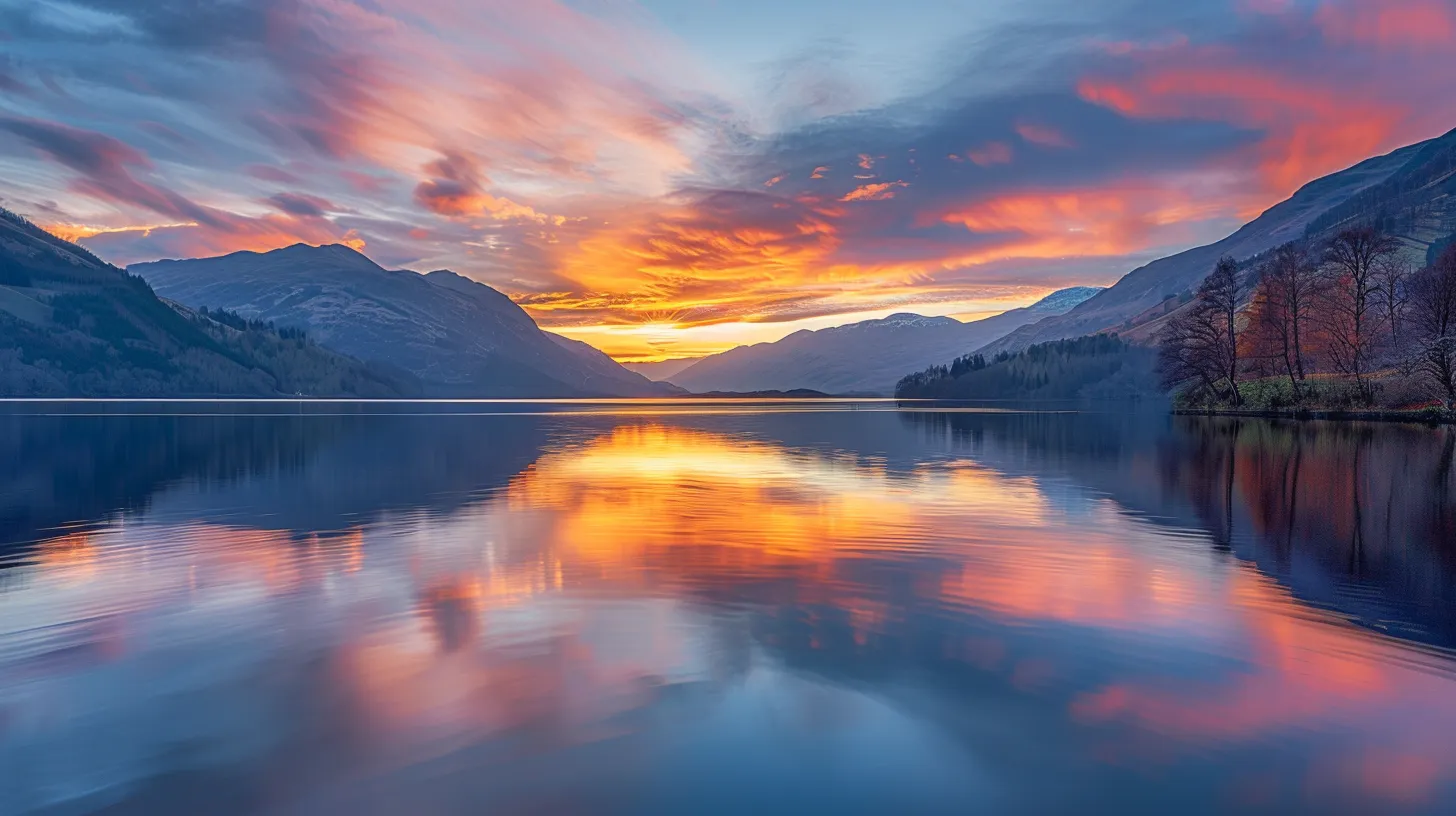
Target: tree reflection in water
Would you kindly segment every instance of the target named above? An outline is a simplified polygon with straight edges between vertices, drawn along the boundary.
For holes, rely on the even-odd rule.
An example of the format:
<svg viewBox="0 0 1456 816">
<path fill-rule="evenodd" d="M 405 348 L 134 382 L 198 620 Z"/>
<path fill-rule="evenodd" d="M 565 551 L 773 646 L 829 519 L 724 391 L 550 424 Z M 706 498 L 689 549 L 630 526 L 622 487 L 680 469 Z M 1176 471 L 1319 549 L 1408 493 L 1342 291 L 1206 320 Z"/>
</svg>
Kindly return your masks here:
<svg viewBox="0 0 1456 816">
<path fill-rule="evenodd" d="M 1440 812 L 1453 803 L 1456 679 L 1444 648 L 1452 645 L 1452 432 L 1448 429 L 1184 419 L 1128 414 L 802 411 L 307 418 L 112 420 L 72 433 L 69 419 L 4 426 L 23 468 L 4 490 L 5 508 L 78 523 L 63 533 L 15 535 L 0 598 L 0 810 L 116 808 L 124 812 L 461 812 L 609 811 L 1064 812 Z M 96 459 L 113 472 L 84 498 L 36 486 L 85 482 L 82 454 L 56 455 L 72 437 L 113 450 L 154 450 L 165 466 Z"/>
</svg>

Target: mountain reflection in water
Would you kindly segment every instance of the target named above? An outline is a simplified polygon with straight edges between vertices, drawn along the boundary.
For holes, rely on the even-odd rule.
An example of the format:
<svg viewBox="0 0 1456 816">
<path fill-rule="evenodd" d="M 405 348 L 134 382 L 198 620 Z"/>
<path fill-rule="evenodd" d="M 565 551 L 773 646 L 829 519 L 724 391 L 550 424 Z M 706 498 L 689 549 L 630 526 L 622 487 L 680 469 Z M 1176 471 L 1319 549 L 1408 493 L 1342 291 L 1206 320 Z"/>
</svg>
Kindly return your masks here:
<svg viewBox="0 0 1456 816">
<path fill-rule="evenodd" d="M 800 403 L 791 407 L 419 409 L 311 415 L 44 416 L 30 405 L 0 417 L 0 453 L 15 464 L 0 481 L 0 813 L 719 813 L 796 811 L 882 813 L 1447 813 L 1456 807 L 1456 493 L 1452 429 L 1173 418 L 1155 414 L 974 412 Z"/>
</svg>

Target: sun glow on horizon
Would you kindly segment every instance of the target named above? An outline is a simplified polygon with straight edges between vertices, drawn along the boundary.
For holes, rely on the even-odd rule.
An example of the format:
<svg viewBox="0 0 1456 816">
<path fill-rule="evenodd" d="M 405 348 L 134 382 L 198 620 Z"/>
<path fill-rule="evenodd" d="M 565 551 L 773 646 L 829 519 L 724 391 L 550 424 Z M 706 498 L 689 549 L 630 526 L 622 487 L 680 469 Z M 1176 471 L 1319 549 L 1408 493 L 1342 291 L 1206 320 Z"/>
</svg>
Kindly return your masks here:
<svg viewBox="0 0 1456 816">
<path fill-rule="evenodd" d="M 543 322 L 542 329 L 593 345 L 620 363 L 649 363 L 677 359 L 706 357 L 739 347 L 776 342 L 799 331 L 816 331 L 865 321 L 883 319 L 895 314 L 911 313 L 927 317 L 948 317 L 967 323 L 994 317 L 1012 310 L 1032 305 L 1054 291 L 1050 289 L 1032 294 L 972 301 L 917 303 L 860 311 L 854 311 L 781 322 L 730 322 L 691 326 L 668 323 L 612 324 L 581 326 L 553 326 Z"/>
<path fill-rule="evenodd" d="M 939 0 L 908 0 L 892 15 L 848 15 L 833 80 L 813 75 L 798 50 L 820 31 L 821 14 L 780 8 L 783 27 L 763 26 L 751 4 L 691 4 L 666 15 L 652 3 L 347 2 L 198 3 L 199 14 L 170 28 L 141 4 L 111 4 L 110 59 L 89 60 L 96 33 L 70 24 L 76 2 L 33 0 L 35 34 L 8 39 L 0 70 L 0 170 L 3 204 L 117 264 L 339 243 L 363 250 L 387 269 L 453 270 L 512 294 L 545 328 L 583 339 L 628 362 L 698 355 L 897 311 L 989 316 L 1025 291 L 1109 282 L 1157 257 L 1216 242 L 1312 180 L 1450 130 L 1456 102 L 1440 78 L 1456 74 L 1456 7 L 1446 0 L 1201 0 L 1130 14 L 1111 6 L 1078 13 L 1056 32 L 1035 27 L 1048 13 L 1006 1 L 1003 11 L 951 11 Z M 1006 32 L 1035 30 L 1058 60 L 1008 60 Z M 227 40 L 215 53 L 191 47 L 193 38 Z M 979 64 L 1005 65 L 1004 77 L 971 70 Z M 227 6 L 229 26 L 203 11 Z M 883 59 L 908 68 L 887 77 Z"/>
</svg>

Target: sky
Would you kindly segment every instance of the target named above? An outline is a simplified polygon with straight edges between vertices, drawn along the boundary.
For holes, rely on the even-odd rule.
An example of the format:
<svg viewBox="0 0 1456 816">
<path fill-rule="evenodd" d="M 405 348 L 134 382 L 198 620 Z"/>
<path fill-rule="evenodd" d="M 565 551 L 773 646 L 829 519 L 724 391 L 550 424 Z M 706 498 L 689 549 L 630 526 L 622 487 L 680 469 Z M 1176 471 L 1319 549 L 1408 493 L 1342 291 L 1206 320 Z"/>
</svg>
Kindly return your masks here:
<svg viewBox="0 0 1456 816">
<path fill-rule="evenodd" d="M 276 249 L 296 243 L 352 245 L 387 268 L 452 269 L 508 293 L 546 328 L 592 343 L 625 362 L 691 356 L 896 312 L 978 317 L 1027 304 L 1060 287 L 1109 284 L 1146 261 L 1220 238 L 1315 178 L 1456 127 L 1456 0 L 323 0 L 0 0 L 0 203 L 118 263 Z"/>
</svg>

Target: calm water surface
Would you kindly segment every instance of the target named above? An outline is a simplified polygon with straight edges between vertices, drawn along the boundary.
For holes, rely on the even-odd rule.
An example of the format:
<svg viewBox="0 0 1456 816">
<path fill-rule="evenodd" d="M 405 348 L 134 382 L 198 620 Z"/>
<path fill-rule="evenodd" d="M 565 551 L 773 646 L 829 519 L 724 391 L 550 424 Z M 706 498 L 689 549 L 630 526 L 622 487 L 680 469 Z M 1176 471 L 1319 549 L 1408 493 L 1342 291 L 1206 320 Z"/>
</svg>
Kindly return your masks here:
<svg viewBox="0 0 1456 816">
<path fill-rule="evenodd" d="M 1209 420 L 1122 411 L 1071 413 L 899 410 L 888 404 L 541 404 L 233 406 L 28 403 L 0 408 L 0 813 L 230 814 L 923 813 L 1454 813 L 1456 797 L 1456 430 L 1408 426 Z"/>
</svg>

